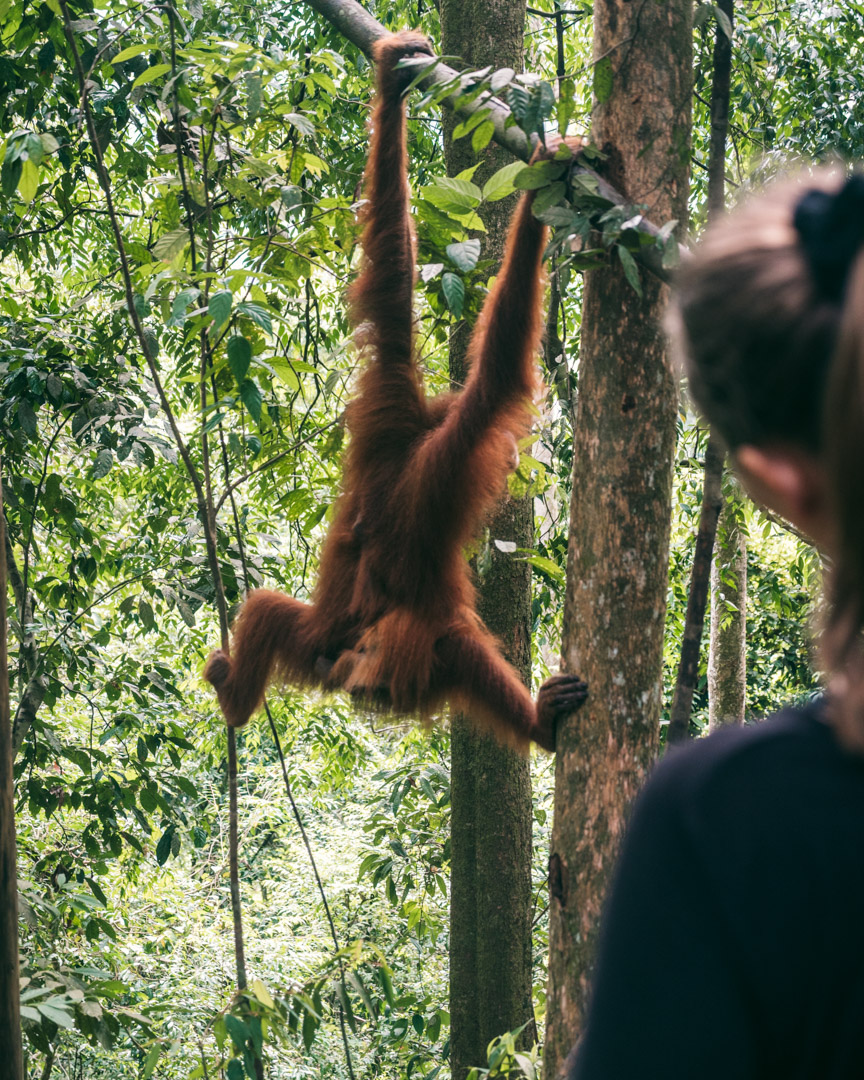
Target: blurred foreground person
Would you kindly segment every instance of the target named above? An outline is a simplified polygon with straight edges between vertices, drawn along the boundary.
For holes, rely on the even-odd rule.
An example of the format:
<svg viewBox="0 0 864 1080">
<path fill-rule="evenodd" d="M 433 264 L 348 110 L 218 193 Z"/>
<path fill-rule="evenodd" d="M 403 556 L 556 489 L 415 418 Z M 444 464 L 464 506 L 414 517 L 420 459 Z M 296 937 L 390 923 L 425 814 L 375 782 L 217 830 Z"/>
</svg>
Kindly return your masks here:
<svg viewBox="0 0 864 1080">
<path fill-rule="evenodd" d="M 671 318 L 673 342 L 685 361 L 691 395 L 729 449 L 733 466 L 750 496 L 812 537 L 830 560 L 826 617 L 821 638 L 821 666 L 829 673 L 825 696 L 805 708 L 787 708 L 758 725 L 726 730 L 669 753 L 652 775 L 635 806 L 607 907 L 586 1031 L 570 1068 L 570 1080 L 829 1080 L 864 1077 L 864 397 L 864 177 L 822 173 L 813 179 L 777 184 L 710 229 L 679 277 Z"/>
</svg>

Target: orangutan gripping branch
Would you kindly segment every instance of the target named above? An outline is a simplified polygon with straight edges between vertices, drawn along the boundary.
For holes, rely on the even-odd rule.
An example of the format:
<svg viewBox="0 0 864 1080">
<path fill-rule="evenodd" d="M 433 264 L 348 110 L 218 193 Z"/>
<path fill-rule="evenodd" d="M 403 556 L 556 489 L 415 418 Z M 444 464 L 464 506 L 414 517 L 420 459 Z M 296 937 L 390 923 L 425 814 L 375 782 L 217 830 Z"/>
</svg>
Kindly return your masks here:
<svg viewBox="0 0 864 1080">
<path fill-rule="evenodd" d="M 351 314 L 368 361 L 347 414 L 350 439 L 345 462 L 344 490 L 324 546 L 312 605 L 269 590 L 251 592 L 235 624 L 231 652 L 212 652 L 205 670 L 230 726 L 242 726 L 260 705 L 267 683 L 275 675 L 296 686 L 346 690 L 364 704 L 398 714 L 429 716 L 447 701 L 493 727 L 498 735 L 522 747 L 532 740 L 553 751 L 557 719 L 581 706 L 588 690 L 578 678 L 562 675 L 546 681 L 535 704 L 476 613 L 474 589 L 462 550 L 503 490 L 514 463 L 515 442 L 531 430 L 530 400 L 540 387 L 535 362 L 541 331 L 543 226 L 532 216 L 532 192 L 523 195 L 510 228 L 504 263 L 478 321 L 469 349 L 470 373 L 463 393 L 426 398 L 416 362 L 413 327 L 414 237 L 409 209 L 404 91 L 413 73 L 395 66 L 401 58 L 432 52 L 423 36 L 404 31 L 379 41 L 375 48 L 378 88 L 371 123 L 371 148 L 367 167 L 363 268 L 349 295 Z"/>
</svg>

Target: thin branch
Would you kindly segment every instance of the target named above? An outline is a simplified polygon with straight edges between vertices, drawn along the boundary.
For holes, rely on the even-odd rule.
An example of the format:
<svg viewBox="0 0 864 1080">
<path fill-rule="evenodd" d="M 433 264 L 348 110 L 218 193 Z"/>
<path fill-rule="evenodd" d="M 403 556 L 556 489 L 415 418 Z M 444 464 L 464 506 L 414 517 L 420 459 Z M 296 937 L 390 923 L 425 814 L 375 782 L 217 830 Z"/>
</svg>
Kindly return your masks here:
<svg viewBox="0 0 864 1080">
<path fill-rule="evenodd" d="M 341 422 L 341 417 L 338 417 L 309 433 L 305 438 L 294 443 L 288 448 L 271 457 L 253 469 L 248 471 L 229 483 L 225 490 L 218 500 L 215 507 L 217 513 L 233 492 L 247 480 L 267 470 L 279 461 L 292 454 L 322 433 Z"/>
</svg>

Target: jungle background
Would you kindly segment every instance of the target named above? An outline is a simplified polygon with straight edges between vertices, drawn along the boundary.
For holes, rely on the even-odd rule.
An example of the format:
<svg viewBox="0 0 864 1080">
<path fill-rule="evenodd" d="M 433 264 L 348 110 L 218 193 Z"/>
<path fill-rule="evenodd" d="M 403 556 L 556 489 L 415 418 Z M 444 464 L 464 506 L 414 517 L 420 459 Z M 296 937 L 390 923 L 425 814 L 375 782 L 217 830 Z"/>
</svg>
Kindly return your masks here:
<svg viewBox="0 0 864 1080">
<path fill-rule="evenodd" d="M 238 738 L 239 881 L 244 919 L 246 986 L 239 998 L 229 879 L 229 768 L 224 724 L 200 670 L 220 634 L 216 557 L 228 608 L 261 583 L 306 597 L 339 483 L 345 407 L 358 363 L 342 302 L 358 260 L 357 204 L 365 159 L 372 70 L 362 52 L 304 3 L 0 0 L 0 442 L 3 470 L 25 1075 L 32 1078 L 438 1077 L 451 1073 L 451 947 L 463 902 L 451 903 L 451 852 L 464 827 L 451 817 L 452 740 L 446 724 L 426 729 L 357 714 L 347 700 L 276 691 L 269 698 L 292 795 L 266 717 L 258 716 Z M 733 26 L 722 5 L 698 4 L 692 13 L 692 128 L 688 239 L 705 225 L 712 68 L 718 34 L 732 39 L 730 118 L 725 164 L 729 200 L 796 162 L 864 157 L 863 4 L 754 1 L 735 5 Z M 492 522 L 472 553 L 480 586 L 501 562 L 521 580 L 530 649 L 522 658 L 534 685 L 558 670 L 571 504 L 584 271 L 614 259 L 638 299 L 647 279 L 621 217 L 589 254 L 561 244 L 555 255 L 544 357 L 548 396 L 509 490 L 528 527 L 513 540 Z M 821 577 L 820 557 L 805 541 L 746 501 L 727 474 L 714 579 L 688 735 L 708 730 L 710 662 L 720 685 L 739 682 L 737 714 L 712 718 L 750 722 L 818 691 L 810 655 L 810 626 Z M 476 160 L 493 151 L 491 124 L 446 119 L 431 91 L 409 99 L 410 167 L 418 245 L 418 334 L 429 391 L 448 388 L 461 329 L 475 317 L 495 270 L 495 204 L 508 213 L 519 166 Z M 539 0 L 505 5 L 518 24 L 518 46 L 461 86 L 468 96 L 491 84 L 524 126 L 590 133 L 593 110 L 611 96 L 612 66 L 592 51 L 592 6 Z M 469 1064 L 484 1074 L 539 1076 L 547 1004 L 548 874 L 555 760 L 537 752 L 525 767 L 527 931 L 498 937 L 525 955 L 531 994 L 523 1020 L 480 1032 Z M 675 690 L 702 492 L 706 432 L 682 396 L 677 407 L 660 723 L 652 725 L 662 745 Z M 439 46 L 446 4 L 380 1 L 369 8 L 385 27 L 421 26 Z M 512 869 L 504 859 L 482 895 L 509 896 Z M 213 511 L 212 551 L 208 528 L 184 455 L 189 455 Z M 708 645 L 731 632 L 739 666 Z M 520 66 L 546 83 L 516 79 Z M 110 209 L 97 156 L 110 183 Z"/>
</svg>

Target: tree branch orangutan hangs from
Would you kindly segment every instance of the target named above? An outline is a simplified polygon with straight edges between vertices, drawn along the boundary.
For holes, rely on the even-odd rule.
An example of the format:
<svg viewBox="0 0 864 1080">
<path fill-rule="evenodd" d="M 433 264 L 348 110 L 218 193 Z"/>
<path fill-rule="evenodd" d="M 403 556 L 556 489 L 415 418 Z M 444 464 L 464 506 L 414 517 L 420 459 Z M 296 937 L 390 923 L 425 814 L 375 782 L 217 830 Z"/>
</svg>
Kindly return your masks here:
<svg viewBox="0 0 864 1080">
<path fill-rule="evenodd" d="M 464 392 L 426 398 L 416 363 L 413 324 L 414 238 L 409 209 L 404 92 L 414 73 L 394 66 L 404 57 L 433 53 L 422 35 L 404 32 L 380 40 L 375 47 L 378 88 L 371 123 L 371 148 L 367 167 L 363 267 L 348 296 L 358 341 L 369 357 L 346 417 L 350 434 L 344 473 L 344 489 L 321 556 L 318 582 L 311 605 L 273 591 L 261 590 L 249 594 L 234 627 L 231 653 L 212 652 L 205 669 L 229 725 L 242 726 L 259 706 L 271 675 L 300 687 L 342 688 L 367 705 L 398 714 L 428 716 L 448 701 L 519 746 L 531 740 L 553 751 L 557 719 L 582 705 L 587 691 L 580 679 L 560 674 L 542 686 L 536 705 L 476 613 L 474 590 L 462 550 L 501 493 L 514 463 L 515 441 L 531 430 L 530 400 L 540 387 L 535 360 L 541 334 L 542 260 L 546 229 L 532 215 L 533 192 L 524 194 L 511 224 L 503 266 L 478 321 L 469 350 L 470 372 Z"/>
</svg>

